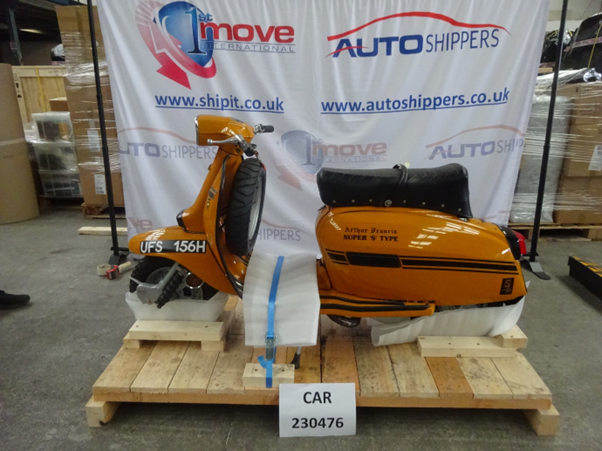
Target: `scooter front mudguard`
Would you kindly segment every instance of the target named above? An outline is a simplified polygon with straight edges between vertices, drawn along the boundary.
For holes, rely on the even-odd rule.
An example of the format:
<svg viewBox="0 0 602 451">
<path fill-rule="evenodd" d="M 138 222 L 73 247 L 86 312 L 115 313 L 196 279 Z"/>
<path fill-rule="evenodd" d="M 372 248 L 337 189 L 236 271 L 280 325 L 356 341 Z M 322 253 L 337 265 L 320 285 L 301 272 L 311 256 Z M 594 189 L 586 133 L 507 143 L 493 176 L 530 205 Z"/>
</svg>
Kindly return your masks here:
<svg viewBox="0 0 602 451">
<path fill-rule="evenodd" d="M 185 232 L 180 226 L 172 226 L 138 234 L 129 241 L 129 250 L 134 253 L 152 257 L 163 257 L 178 263 L 186 268 L 209 285 L 220 291 L 231 294 L 236 294 L 226 275 L 219 264 L 216 250 L 212 249 L 205 233 L 193 233 Z"/>
</svg>

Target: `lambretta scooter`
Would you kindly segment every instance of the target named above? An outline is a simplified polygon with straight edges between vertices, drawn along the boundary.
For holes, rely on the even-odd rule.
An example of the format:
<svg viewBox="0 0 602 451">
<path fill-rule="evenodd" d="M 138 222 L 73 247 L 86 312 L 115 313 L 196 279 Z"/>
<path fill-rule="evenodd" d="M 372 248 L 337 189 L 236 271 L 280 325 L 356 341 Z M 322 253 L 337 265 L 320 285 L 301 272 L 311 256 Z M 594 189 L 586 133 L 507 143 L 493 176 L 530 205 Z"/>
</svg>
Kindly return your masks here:
<svg viewBox="0 0 602 451">
<path fill-rule="evenodd" d="M 517 302 L 527 293 L 519 262 L 520 248 L 518 239 L 510 229 L 473 218 L 469 202 L 467 170 L 459 164 L 449 164 L 435 169 L 408 169 L 402 166 L 373 170 L 349 170 L 324 168 L 317 174 L 317 185 L 324 205 L 317 216 L 316 234 L 321 253 L 316 265 L 322 312 L 340 324 L 350 327 L 358 325 L 362 317 L 387 318 L 428 316 L 437 311 L 459 308 L 509 305 Z M 177 215 L 177 225 L 138 234 L 129 241 L 130 251 L 145 255 L 132 274 L 129 291 L 136 293 L 141 301 L 161 307 L 173 299 L 209 300 L 219 291 L 242 296 L 246 272 L 260 225 L 266 185 L 266 171 L 258 156 L 256 145 L 251 142 L 255 134 L 273 132 L 273 126 L 259 125 L 252 127 L 233 118 L 203 115 L 196 118 L 198 145 L 219 147 L 202 188 L 194 204 Z"/>
</svg>

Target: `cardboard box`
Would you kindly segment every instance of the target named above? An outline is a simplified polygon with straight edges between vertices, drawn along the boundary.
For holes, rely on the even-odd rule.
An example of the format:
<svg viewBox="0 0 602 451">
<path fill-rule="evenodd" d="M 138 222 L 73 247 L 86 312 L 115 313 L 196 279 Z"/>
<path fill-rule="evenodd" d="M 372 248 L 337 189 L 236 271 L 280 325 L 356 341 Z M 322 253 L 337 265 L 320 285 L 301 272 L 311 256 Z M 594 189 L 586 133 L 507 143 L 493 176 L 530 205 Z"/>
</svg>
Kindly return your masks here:
<svg viewBox="0 0 602 451">
<path fill-rule="evenodd" d="M 26 145 L 23 141 L 11 144 L 6 144 L 0 147 L 0 224 L 4 224 L 23 221 L 39 216 L 37 198 Z M 17 118 L 21 119 L 17 112 Z"/>
<path fill-rule="evenodd" d="M 95 205 L 103 207 L 108 206 L 108 199 L 106 193 L 106 184 L 104 176 L 104 172 L 100 173 L 96 171 L 92 171 L 80 166 L 80 175 L 81 185 L 84 201 L 88 205 Z M 125 205 L 124 200 L 121 172 L 111 172 L 113 189 L 114 205 L 121 208 Z"/>
<path fill-rule="evenodd" d="M 602 177 L 602 117 L 599 123 L 595 124 L 581 125 L 572 125 L 569 132 L 569 137 L 563 169 L 563 176 L 568 177 Z"/>
<path fill-rule="evenodd" d="M 602 177 L 563 177 L 560 181 L 556 200 L 556 204 L 561 207 L 554 212 L 554 222 L 562 224 L 582 224 L 586 225 L 595 224 L 602 224 Z"/>
<path fill-rule="evenodd" d="M 566 84 L 558 88 L 557 92 L 557 96 L 563 96 L 573 99 L 573 109 L 571 119 L 571 125 L 580 125 L 599 124 L 602 117 L 602 82 L 586 83 Z"/>
<path fill-rule="evenodd" d="M 69 112 L 69 108 L 67 98 L 65 97 L 58 97 L 60 98 L 49 99 L 49 100 L 51 111 L 56 112 Z"/>
<path fill-rule="evenodd" d="M 89 24 L 87 6 L 56 6 L 55 9 L 61 35 L 61 39 L 64 46 L 66 60 L 65 62 L 68 70 L 74 58 L 78 60 L 78 64 L 86 62 L 92 62 L 91 41 Z M 97 7 L 93 6 L 93 11 L 99 61 L 106 59 L 103 42 L 102 32 L 99 21 Z"/>
<path fill-rule="evenodd" d="M 573 106 L 571 114 L 566 153 L 562 173 L 563 177 L 602 177 L 602 83 L 581 83 L 577 84 L 567 84 L 559 87 L 557 95 L 573 99 Z"/>
<path fill-rule="evenodd" d="M 557 97 L 565 97 L 571 99 L 573 105 L 571 115 L 571 124 L 576 126 L 593 124 L 598 124 L 602 116 L 602 82 L 597 83 L 584 83 L 566 84 L 558 87 L 557 93 Z"/>
<path fill-rule="evenodd" d="M 65 89 L 73 126 L 82 191 L 85 203 L 89 205 L 108 206 L 104 170 L 95 78 L 92 61 L 91 45 L 86 6 L 64 6 L 56 8 L 65 54 L 67 73 L 65 77 Z M 100 69 L 104 111 L 115 205 L 124 206 L 123 190 L 119 159 L 119 150 L 113 106 L 104 48 L 96 7 L 94 12 Z"/>
<path fill-rule="evenodd" d="M 86 204 L 90 205 L 107 206 L 108 202 L 104 180 L 104 164 L 99 124 L 98 120 L 89 119 L 88 121 L 79 121 L 74 124 L 74 133 L 76 145 L 78 163 L 81 179 L 82 193 Z M 116 129 L 107 129 L 107 137 L 114 198 L 115 206 L 124 207 L 122 182 Z"/>
</svg>

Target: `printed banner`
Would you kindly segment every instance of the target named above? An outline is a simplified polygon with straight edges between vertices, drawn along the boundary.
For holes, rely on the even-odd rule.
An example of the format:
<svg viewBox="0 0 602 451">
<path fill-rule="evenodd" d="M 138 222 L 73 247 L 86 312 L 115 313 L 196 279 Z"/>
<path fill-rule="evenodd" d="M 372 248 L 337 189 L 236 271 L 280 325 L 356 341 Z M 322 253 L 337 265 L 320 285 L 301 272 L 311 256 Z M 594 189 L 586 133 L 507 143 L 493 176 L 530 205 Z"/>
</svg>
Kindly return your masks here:
<svg viewBox="0 0 602 451">
<path fill-rule="evenodd" d="M 280 0 L 119 0 L 101 0 L 99 10 L 110 73 L 120 147 L 129 235 L 175 223 L 176 213 L 194 203 L 217 149 L 196 146 L 194 120 L 198 114 L 228 115 L 252 124 L 261 123 L 275 125 L 275 133 L 254 139 L 268 174 L 266 201 L 257 249 L 279 254 L 318 250 L 314 230 L 316 212 L 321 206 L 315 176 L 322 167 L 359 168 L 388 168 L 400 163 L 414 167 L 435 167 L 456 161 L 469 171 L 472 211 L 476 217 L 501 224 L 507 223 L 528 121 L 548 10 L 548 1 L 408 0 L 329 0 L 284 1 Z"/>
</svg>

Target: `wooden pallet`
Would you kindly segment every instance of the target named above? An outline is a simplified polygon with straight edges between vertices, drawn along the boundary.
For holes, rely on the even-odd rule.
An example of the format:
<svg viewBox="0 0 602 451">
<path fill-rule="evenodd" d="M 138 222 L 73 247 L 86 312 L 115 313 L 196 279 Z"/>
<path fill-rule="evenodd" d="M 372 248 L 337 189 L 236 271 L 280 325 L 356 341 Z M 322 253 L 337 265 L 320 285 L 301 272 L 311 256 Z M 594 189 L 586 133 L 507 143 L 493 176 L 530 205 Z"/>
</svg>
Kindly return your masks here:
<svg viewBox="0 0 602 451">
<path fill-rule="evenodd" d="M 364 327 L 353 330 L 343 329 L 323 316 L 320 345 L 303 349 L 300 368 L 294 372 L 294 383 L 356 383 L 356 405 L 363 407 L 399 407 L 513 409 L 524 410 L 535 431 L 540 435 L 555 435 L 560 415 L 553 406 L 551 392 L 523 355 L 517 351 L 513 357 L 422 357 L 416 343 L 374 347 Z M 100 426 L 110 420 L 120 402 L 138 402 L 267 405 L 278 405 L 278 388 L 243 387 L 243 374 L 247 363 L 257 362 L 257 357 L 265 351 L 244 346 L 242 312 L 239 304 L 234 311 L 226 351 L 206 351 L 196 342 L 143 342 L 137 350 L 123 346 L 93 386 L 93 395 L 86 407 L 89 426 Z M 278 348 L 275 361 L 280 364 L 289 363 L 295 352 L 295 348 Z M 505 346 L 521 347 L 520 343 L 526 344 L 526 336 L 509 336 Z"/>
<path fill-rule="evenodd" d="M 91 227 L 82 227 L 78 230 L 78 234 L 81 235 L 108 236 L 112 235 L 111 234 L 111 227 L 99 227 L 93 226 Z M 116 227 L 117 235 L 122 236 L 127 236 L 127 227 Z"/>
<path fill-rule="evenodd" d="M 93 204 L 83 203 L 81 206 L 83 214 L 86 219 L 109 219 L 108 209 L 108 205 L 97 205 Z M 126 219 L 124 206 L 115 206 L 115 213 L 117 219 Z"/>
<path fill-rule="evenodd" d="M 561 239 L 568 240 L 591 240 L 595 241 L 602 240 L 602 224 L 587 225 L 581 224 L 541 224 L 540 229 L 540 238 L 555 240 Z M 510 223 L 508 227 L 523 234 L 526 239 L 532 239 L 533 233 L 533 224 L 525 223 Z"/>
</svg>

